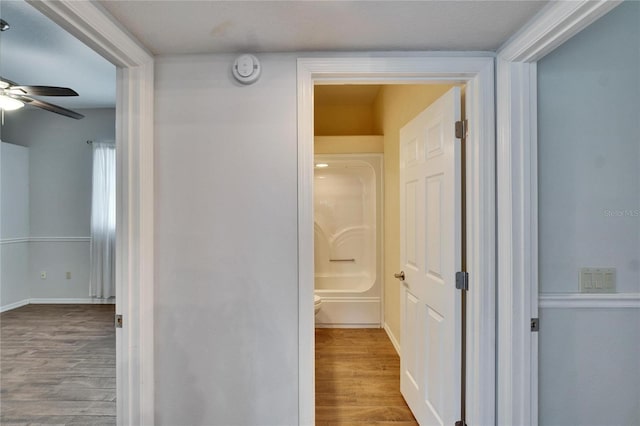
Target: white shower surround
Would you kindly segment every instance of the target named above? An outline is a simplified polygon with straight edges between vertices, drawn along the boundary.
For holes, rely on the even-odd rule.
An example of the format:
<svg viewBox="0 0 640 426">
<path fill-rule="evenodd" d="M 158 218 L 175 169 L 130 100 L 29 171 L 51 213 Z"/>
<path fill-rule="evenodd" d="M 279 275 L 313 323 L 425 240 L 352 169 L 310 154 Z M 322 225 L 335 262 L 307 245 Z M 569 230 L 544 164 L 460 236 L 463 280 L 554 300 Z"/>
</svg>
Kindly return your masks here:
<svg viewBox="0 0 640 426">
<path fill-rule="evenodd" d="M 383 154 L 367 154 L 324 154 L 314 156 L 316 164 L 326 163 L 328 167 L 314 169 L 314 237 L 315 293 L 322 298 L 322 307 L 316 318 L 316 327 L 380 327 L 383 321 L 382 288 L 383 273 L 382 268 L 382 219 L 383 205 L 382 176 Z"/>
</svg>

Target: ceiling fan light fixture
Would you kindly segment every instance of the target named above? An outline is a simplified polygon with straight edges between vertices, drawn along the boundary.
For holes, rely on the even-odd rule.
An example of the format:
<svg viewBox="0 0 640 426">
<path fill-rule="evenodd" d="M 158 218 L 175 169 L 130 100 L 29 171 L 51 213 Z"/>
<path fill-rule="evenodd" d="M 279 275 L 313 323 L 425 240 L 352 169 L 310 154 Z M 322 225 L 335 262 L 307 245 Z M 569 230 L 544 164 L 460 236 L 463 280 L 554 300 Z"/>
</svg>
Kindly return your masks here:
<svg viewBox="0 0 640 426">
<path fill-rule="evenodd" d="M 9 97 L 5 95 L 0 95 L 0 109 L 8 111 L 15 110 L 23 107 L 24 103 L 16 99 Z"/>
</svg>

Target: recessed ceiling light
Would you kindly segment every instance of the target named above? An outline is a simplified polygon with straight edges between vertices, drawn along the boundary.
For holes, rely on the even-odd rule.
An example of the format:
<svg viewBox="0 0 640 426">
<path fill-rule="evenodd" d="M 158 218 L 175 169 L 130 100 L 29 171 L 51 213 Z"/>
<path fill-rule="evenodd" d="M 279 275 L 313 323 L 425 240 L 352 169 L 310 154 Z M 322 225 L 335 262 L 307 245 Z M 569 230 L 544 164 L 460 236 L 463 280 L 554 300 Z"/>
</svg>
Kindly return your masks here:
<svg viewBox="0 0 640 426">
<path fill-rule="evenodd" d="M 324 163 L 316 163 L 315 166 L 317 168 L 324 168 L 328 167 L 328 164 Z"/>
</svg>

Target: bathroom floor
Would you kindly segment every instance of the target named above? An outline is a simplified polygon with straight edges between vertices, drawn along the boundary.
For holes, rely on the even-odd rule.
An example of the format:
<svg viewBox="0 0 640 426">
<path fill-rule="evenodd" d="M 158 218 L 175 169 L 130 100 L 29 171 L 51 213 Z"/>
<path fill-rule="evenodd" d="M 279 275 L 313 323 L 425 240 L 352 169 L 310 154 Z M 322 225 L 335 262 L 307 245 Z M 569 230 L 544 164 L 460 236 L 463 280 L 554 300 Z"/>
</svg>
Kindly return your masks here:
<svg viewBox="0 0 640 426">
<path fill-rule="evenodd" d="M 357 424 L 418 425 L 400 393 L 400 359 L 383 329 L 352 329 L 319 328 L 315 329 L 316 356 L 316 426 Z"/>
</svg>

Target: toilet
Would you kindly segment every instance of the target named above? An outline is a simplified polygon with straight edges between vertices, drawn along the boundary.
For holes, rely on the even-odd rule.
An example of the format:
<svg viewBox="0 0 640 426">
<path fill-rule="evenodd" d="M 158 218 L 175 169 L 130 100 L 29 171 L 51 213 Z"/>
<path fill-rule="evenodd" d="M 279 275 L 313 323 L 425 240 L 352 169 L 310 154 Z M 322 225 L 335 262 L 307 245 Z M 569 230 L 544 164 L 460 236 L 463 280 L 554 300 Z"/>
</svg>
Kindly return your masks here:
<svg viewBox="0 0 640 426">
<path fill-rule="evenodd" d="M 316 294 L 314 294 L 314 306 L 315 314 L 317 315 L 320 310 L 322 302 L 322 301 L 321 297 Z"/>
</svg>

